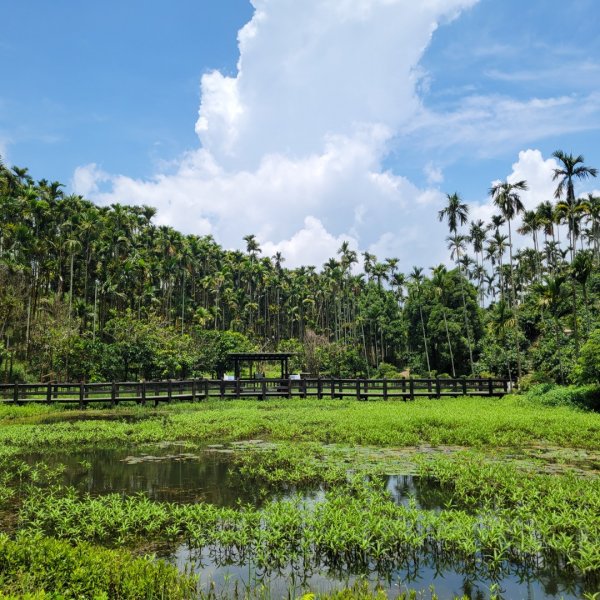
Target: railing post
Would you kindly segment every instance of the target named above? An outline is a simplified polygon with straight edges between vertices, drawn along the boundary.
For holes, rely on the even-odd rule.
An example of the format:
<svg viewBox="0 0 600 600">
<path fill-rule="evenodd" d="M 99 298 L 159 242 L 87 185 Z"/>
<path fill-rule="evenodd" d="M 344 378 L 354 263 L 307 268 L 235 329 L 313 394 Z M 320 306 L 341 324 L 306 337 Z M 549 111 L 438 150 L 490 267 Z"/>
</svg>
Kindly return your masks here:
<svg viewBox="0 0 600 600">
<path fill-rule="evenodd" d="M 111 387 L 111 407 L 115 407 L 116 405 L 116 382 L 113 381 Z"/>
<path fill-rule="evenodd" d="M 384 377 L 383 382 L 383 399 L 386 400 L 388 399 L 388 382 L 387 378 Z"/>
<path fill-rule="evenodd" d="M 334 399 L 335 393 L 335 383 L 333 379 L 334 378 L 331 378 L 330 383 L 330 387 L 331 399 Z"/>
<path fill-rule="evenodd" d="M 267 391 L 266 380 L 265 378 L 262 378 L 261 383 L 261 398 L 262 400 L 266 400 Z"/>
<path fill-rule="evenodd" d="M 307 380 L 304 378 L 302 378 L 301 381 L 301 397 L 305 399 L 307 396 Z"/>
<path fill-rule="evenodd" d="M 406 378 L 404 375 L 402 378 L 402 391 L 404 395 L 406 392 Z"/>
<path fill-rule="evenodd" d="M 220 396 L 221 400 L 223 400 L 225 395 L 225 382 L 226 381 L 222 380 L 220 382 Z"/>
<path fill-rule="evenodd" d="M 168 380 L 167 393 L 167 400 L 169 404 L 171 403 L 172 399 L 172 380 L 170 379 Z"/>
<path fill-rule="evenodd" d="M 239 378 L 236 378 L 235 383 L 235 396 L 238 400 L 241 396 L 241 384 Z"/>
<path fill-rule="evenodd" d="M 208 400 L 209 394 L 209 380 L 205 378 L 204 385 L 205 399 Z"/>
<path fill-rule="evenodd" d="M 463 396 L 466 396 L 467 394 L 467 381 L 466 377 L 463 377 L 462 382 L 462 392 Z"/>
<path fill-rule="evenodd" d="M 50 381 L 47 385 L 46 398 L 46 403 L 49 404 L 51 403 L 52 399 L 52 384 Z"/>
<path fill-rule="evenodd" d="M 436 383 L 435 381 L 436 391 L 436 398 L 438 398 L 438 400 L 441 396 L 441 385 L 440 378 L 438 377 L 436 377 Z"/>
<path fill-rule="evenodd" d="M 16 382 L 14 383 L 13 394 L 13 400 L 14 404 L 18 404 L 19 398 L 19 386 L 18 382 Z"/>
<path fill-rule="evenodd" d="M 414 381 L 412 377 L 410 377 L 409 380 L 409 394 L 410 400 L 414 400 L 415 399 L 415 395 L 414 391 L 415 391 L 414 385 Z"/>
<path fill-rule="evenodd" d="M 196 400 L 197 386 L 197 381 L 195 377 L 192 380 L 192 398 L 191 400 L 193 404 Z"/>
<path fill-rule="evenodd" d="M 503 384 L 503 388 L 505 395 L 508 391 L 508 380 L 506 379 L 504 379 Z"/>
<path fill-rule="evenodd" d="M 142 380 L 141 385 L 141 404 L 144 405 L 146 404 L 146 381 L 144 380 Z"/>
<path fill-rule="evenodd" d="M 356 383 L 356 399 L 359 400 L 361 399 L 361 380 L 357 378 Z"/>
<path fill-rule="evenodd" d="M 493 380 L 490 376 L 490 378 L 488 378 L 488 395 L 491 397 L 493 394 Z"/>
<path fill-rule="evenodd" d="M 320 374 L 318 377 L 317 384 L 317 396 L 319 400 L 322 399 L 323 396 L 322 381 Z"/>
<path fill-rule="evenodd" d="M 287 395 L 288 399 L 292 397 L 292 382 L 291 377 L 290 379 L 288 375 L 287 386 Z"/>
<path fill-rule="evenodd" d="M 79 389 L 79 408 L 82 409 L 85 407 L 84 399 L 85 395 L 85 391 L 84 384 L 83 382 L 80 382 Z"/>
</svg>

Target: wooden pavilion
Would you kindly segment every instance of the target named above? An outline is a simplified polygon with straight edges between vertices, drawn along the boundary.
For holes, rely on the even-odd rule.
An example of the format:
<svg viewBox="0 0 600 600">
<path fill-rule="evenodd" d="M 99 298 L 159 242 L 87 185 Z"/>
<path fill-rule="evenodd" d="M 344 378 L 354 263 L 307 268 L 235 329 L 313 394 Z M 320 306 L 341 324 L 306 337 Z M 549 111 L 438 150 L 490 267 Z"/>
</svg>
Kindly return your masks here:
<svg viewBox="0 0 600 600">
<path fill-rule="evenodd" d="M 281 379 L 289 379 L 289 359 L 295 353 L 271 352 L 246 352 L 244 353 L 229 353 L 228 358 L 233 367 L 235 379 L 240 379 L 242 365 L 248 364 L 250 369 L 250 378 L 253 378 L 253 365 L 256 363 L 269 362 L 273 363 L 279 362 L 281 370 Z"/>
</svg>

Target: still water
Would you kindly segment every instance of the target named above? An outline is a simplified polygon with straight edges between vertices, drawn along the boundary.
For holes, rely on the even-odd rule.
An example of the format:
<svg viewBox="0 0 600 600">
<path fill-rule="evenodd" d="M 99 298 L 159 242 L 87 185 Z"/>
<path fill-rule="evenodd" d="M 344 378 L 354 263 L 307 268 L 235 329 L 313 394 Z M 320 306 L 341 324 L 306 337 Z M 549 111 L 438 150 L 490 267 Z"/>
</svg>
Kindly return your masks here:
<svg viewBox="0 0 600 600">
<path fill-rule="evenodd" d="M 464 595 L 473 600 L 486 599 L 494 592 L 506 599 L 575 599 L 596 591 L 569 576 L 554 570 L 539 568 L 532 572 L 507 563 L 495 579 L 451 561 L 441 564 L 424 555 L 407 565 L 391 565 L 384 569 L 375 565 L 345 566 L 341 569 L 324 563 L 288 565 L 285 569 L 274 572 L 263 572 L 253 566 L 251 557 L 233 556 L 224 549 L 217 547 L 194 549 L 182 545 L 164 551 L 164 557 L 182 569 L 192 569 L 200 575 L 201 586 L 206 589 L 213 583 L 219 591 L 231 594 L 262 586 L 272 598 L 295 596 L 306 590 L 328 592 L 363 580 L 386 591 L 392 598 L 408 588 L 426 589 L 433 585 L 440 600 Z M 31 454 L 24 458 L 31 464 L 42 461 L 50 466 L 65 465 L 62 482 L 95 496 L 110 493 L 130 494 L 143 493 L 153 500 L 186 503 L 204 502 L 231 507 L 248 504 L 258 507 L 271 500 L 287 498 L 299 492 L 308 502 L 319 502 L 326 494 L 320 485 L 299 489 L 290 487 L 262 490 L 255 485 L 247 487 L 236 470 L 232 457 L 236 447 L 227 447 L 217 444 L 200 448 L 190 448 L 183 444 L 168 443 L 143 447 L 46 454 Z M 394 502 L 404 504 L 411 502 L 425 510 L 441 510 L 449 498 L 436 482 L 410 475 L 390 475 L 384 477 L 384 483 Z"/>
</svg>

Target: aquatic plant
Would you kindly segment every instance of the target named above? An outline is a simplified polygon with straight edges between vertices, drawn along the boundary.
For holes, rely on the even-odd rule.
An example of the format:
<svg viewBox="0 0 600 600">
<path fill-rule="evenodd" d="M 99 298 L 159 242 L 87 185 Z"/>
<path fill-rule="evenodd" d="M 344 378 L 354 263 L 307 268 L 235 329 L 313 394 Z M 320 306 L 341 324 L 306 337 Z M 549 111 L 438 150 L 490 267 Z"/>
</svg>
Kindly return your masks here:
<svg viewBox="0 0 600 600">
<path fill-rule="evenodd" d="M 52 413 L 53 423 L 40 423 L 41 416 L 32 417 L 28 422 L 17 423 L 0 419 L 0 447 L 47 449 L 68 444 L 79 446 L 137 444 L 171 439 L 196 441 L 221 440 L 263 439 L 384 446 L 412 446 L 425 443 L 437 445 L 448 444 L 478 447 L 493 446 L 526 446 L 536 442 L 584 448 L 597 448 L 600 435 L 600 415 L 565 407 L 539 407 L 515 397 L 488 399 L 470 397 L 466 398 L 422 399 L 412 402 L 376 402 L 362 403 L 354 401 L 305 399 L 300 403 L 287 400 L 211 402 L 194 405 L 176 405 L 162 409 L 149 418 L 126 423 L 124 419 L 115 421 L 113 415 L 139 414 L 139 410 L 131 412 L 89 410 L 77 413 L 82 420 L 55 421 L 56 411 Z M 73 416 L 74 412 L 64 411 L 65 415 Z"/>
<path fill-rule="evenodd" d="M 63 541 L 47 538 L 25 539 L 10 540 L 6 535 L 0 533 L 0 566 L 2 593 L 9 597 L 50 598 L 102 598 L 140 600 L 169 598 L 175 600 L 196 598 L 196 577 L 179 573 L 176 568 L 162 561 L 157 561 L 150 557 L 136 557 L 128 552 L 107 550 L 84 543 L 73 546 Z"/>
</svg>

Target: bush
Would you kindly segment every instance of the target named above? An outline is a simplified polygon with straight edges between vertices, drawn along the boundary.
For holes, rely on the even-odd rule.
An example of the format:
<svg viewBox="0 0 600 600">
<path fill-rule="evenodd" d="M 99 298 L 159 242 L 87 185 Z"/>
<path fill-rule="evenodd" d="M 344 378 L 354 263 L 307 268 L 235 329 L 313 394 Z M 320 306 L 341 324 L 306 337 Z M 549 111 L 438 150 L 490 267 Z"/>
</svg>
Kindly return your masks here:
<svg viewBox="0 0 600 600">
<path fill-rule="evenodd" d="M 572 386 L 561 386 L 550 383 L 543 383 L 531 387 L 522 397 L 528 401 L 546 406 L 568 406 L 593 410 L 600 410 L 600 385 Z"/>
<path fill-rule="evenodd" d="M 546 374 L 537 372 L 533 372 L 522 376 L 519 380 L 519 388 L 521 392 L 527 392 L 535 386 L 539 386 L 541 384 L 552 384 L 552 382 Z M 490 377 L 491 375 L 486 374 L 481 377 Z"/>
<path fill-rule="evenodd" d="M 46 598 L 45 593 L 52 594 L 52 598 L 80 598 L 145 599 L 156 598 L 185 599 L 195 597 L 196 581 L 193 577 L 181 575 L 176 568 L 161 561 L 155 562 L 148 558 L 136 558 L 128 552 L 102 549 L 83 542 L 73 547 L 66 542 L 48 538 L 25 539 L 10 540 L 5 534 L 0 534 L 0 570 L 3 593 L 33 598 Z"/>
<path fill-rule="evenodd" d="M 578 383 L 600 383 L 600 329 L 596 329 L 592 333 L 581 349 L 577 364 L 574 370 L 575 378 Z"/>
<path fill-rule="evenodd" d="M 385 362 L 381 362 L 378 367 L 374 377 L 377 378 L 398 379 L 402 377 L 396 366 Z"/>
</svg>

